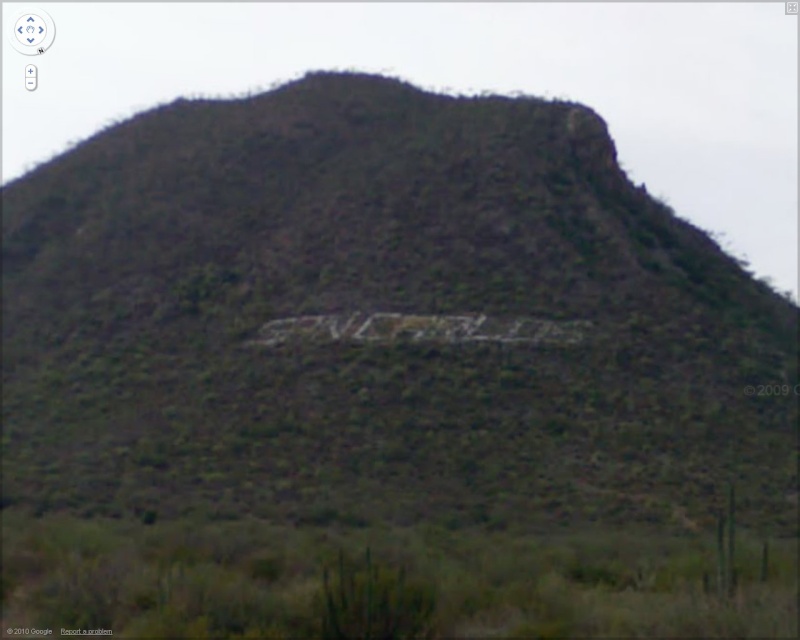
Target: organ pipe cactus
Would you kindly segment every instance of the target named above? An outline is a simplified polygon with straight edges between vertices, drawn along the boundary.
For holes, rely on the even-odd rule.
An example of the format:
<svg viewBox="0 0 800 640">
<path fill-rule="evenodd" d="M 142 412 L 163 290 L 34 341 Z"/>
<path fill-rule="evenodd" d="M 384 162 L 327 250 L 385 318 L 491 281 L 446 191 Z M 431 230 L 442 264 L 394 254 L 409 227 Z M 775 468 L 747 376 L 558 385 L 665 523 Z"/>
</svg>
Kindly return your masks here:
<svg viewBox="0 0 800 640">
<path fill-rule="evenodd" d="M 720 513 L 717 523 L 717 538 L 716 542 L 717 554 L 717 593 L 720 598 L 732 598 L 736 592 L 738 580 L 738 574 L 735 561 L 736 541 L 736 534 L 735 491 L 733 483 L 728 485 L 728 502 L 724 513 Z M 759 578 L 762 583 L 768 582 L 769 574 L 769 545 L 766 539 L 762 544 Z M 703 577 L 703 586 L 704 592 L 708 593 L 712 590 L 707 572 Z"/>
<path fill-rule="evenodd" d="M 340 551 L 338 585 L 334 586 L 326 566 L 323 570 L 323 604 L 322 637 L 327 640 L 398 640 L 408 638 L 429 638 L 432 634 L 431 623 L 435 607 L 435 593 L 429 586 L 407 581 L 405 569 L 395 571 L 377 566 L 373 563 L 369 547 L 366 552 L 366 567 L 362 569 L 349 569 L 345 566 L 344 555 Z"/>
<path fill-rule="evenodd" d="M 728 495 L 727 514 L 720 513 L 718 520 L 717 533 L 718 579 L 718 593 L 720 597 L 732 597 L 735 593 L 737 577 L 735 562 L 735 535 L 736 531 L 735 512 L 735 486 L 731 483 L 728 488 Z M 725 538 L 727 528 L 727 547 Z"/>
</svg>

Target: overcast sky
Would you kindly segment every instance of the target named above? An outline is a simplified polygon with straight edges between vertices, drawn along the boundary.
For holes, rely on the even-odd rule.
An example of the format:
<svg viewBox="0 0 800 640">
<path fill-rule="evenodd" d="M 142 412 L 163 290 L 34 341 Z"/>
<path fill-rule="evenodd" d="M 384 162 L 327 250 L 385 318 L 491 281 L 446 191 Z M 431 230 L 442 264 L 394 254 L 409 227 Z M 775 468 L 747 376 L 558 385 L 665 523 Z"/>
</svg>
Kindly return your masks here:
<svg viewBox="0 0 800 640">
<path fill-rule="evenodd" d="M 725 235 L 720 243 L 736 256 L 748 258 L 758 276 L 769 276 L 780 290 L 798 292 L 798 17 L 785 14 L 784 2 L 743 4 L 408 3 L 333 4 L 93 3 L 3 3 L 2 176 L 4 185 L 112 122 L 182 96 L 240 94 L 317 69 L 354 69 L 392 74 L 426 88 L 463 93 L 489 91 L 569 98 L 594 108 L 608 123 L 621 163 L 635 183 L 645 182 L 650 193 L 667 200 L 680 216 L 707 230 Z M 15 20 L 33 5 L 49 13 L 56 25 L 56 39 L 44 55 L 24 56 L 10 46 Z M 38 90 L 27 92 L 23 78 L 26 64 L 38 66 Z"/>
</svg>

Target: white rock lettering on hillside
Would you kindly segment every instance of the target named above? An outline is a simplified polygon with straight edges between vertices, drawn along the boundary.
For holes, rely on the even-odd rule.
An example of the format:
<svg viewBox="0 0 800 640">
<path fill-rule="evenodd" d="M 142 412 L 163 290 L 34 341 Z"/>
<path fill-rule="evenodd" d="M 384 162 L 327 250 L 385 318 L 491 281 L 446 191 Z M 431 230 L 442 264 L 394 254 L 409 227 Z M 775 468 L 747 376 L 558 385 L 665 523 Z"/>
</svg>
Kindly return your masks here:
<svg viewBox="0 0 800 640">
<path fill-rule="evenodd" d="M 273 320 L 262 326 L 256 339 L 247 344 L 254 346 L 272 346 L 288 342 L 351 340 L 365 342 L 391 342 L 396 341 L 429 342 L 490 342 L 536 344 L 577 344 L 583 341 L 586 333 L 593 325 L 589 320 L 557 321 L 529 318 L 492 318 L 479 314 L 455 316 L 413 315 L 394 313 L 368 313 L 356 312 L 344 315 L 326 315 L 293 317 Z"/>
</svg>

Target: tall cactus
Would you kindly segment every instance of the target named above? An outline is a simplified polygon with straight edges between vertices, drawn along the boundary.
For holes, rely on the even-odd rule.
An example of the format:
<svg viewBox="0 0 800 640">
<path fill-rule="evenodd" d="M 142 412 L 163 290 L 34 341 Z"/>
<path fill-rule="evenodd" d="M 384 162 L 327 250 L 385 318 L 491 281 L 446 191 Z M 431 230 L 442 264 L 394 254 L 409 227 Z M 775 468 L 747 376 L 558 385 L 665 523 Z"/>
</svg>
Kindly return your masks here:
<svg viewBox="0 0 800 640">
<path fill-rule="evenodd" d="M 717 576 L 717 584 L 718 594 L 721 598 L 723 594 L 723 589 L 727 579 L 727 570 L 725 548 L 724 544 L 725 526 L 724 516 L 720 513 L 718 517 L 717 532 L 717 559 L 718 563 Z"/>
<path fill-rule="evenodd" d="M 735 492 L 733 483 L 729 483 L 728 492 L 727 516 L 721 513 L 718 518 L 717 535 L 718 579 L 718 593 L 720 597 L 733 597 L 736 589 L 737 575 L 735 563 L 735 535 L 736 531 L 735 508 Z M 727 527 L 727 549 L 725 543 L 725 537 Z"/>
<path fill-rule="evenodd" d="M 327 567 L 323 568 L 323 602 L 322 637 L 327 640 L 396 640 L 410 638 L 427 638 L 433 634 L 432 624 L 435 607 L 435 591 L 431 586 L 407 581 L 404 566 L 397 571 L 377 566 L 373 563 L 371 552 L 367 547 L 365 569 L 345 567 L 343 551 L 339 555 L 339 584 L 338 591 L 331 587 L 331 582 Z"/>
<path fill-rule="evenodd" d="M 735 496 L 733 482 L 729 486 L 728 515 L 728 573 L 727 588 L 729 597 L 733 597 L 736 588 L 737 574 L 735 563 Z"/>
<path fill-rule="evenodd" d="M 718 518 L 717 535 L 717 553 L 718 595 L 722 598 L 733 598 L 736 594 L 738 579 L 738 573 L 736 568 L 735 557 L 736 546 L 735 539 L 736 534 L 735 491 L 733 483 L 729 483 L 728 494 L 727 514 L 720 513 Z M 762 550 L 760 566 L 760 581 L 763 583 L 767 582 L 769 575 L 769 548 L 768 539 L 762 542 Z M 703 579 L 704 592 L 709 592 L 709 585 L 708 574 L 704 574 Z M 725 538 L 727 529 L 727 547 Z"/>
</svg>

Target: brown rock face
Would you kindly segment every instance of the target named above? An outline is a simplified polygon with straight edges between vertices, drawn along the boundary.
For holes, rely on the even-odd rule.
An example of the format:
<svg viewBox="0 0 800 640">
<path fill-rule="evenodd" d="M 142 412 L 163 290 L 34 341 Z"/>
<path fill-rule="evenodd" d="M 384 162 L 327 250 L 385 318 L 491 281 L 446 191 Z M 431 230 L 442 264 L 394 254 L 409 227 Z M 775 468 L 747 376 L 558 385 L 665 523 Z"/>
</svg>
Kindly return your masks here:
<svg viewBox="0 0 800 640">
<path fill-rule="evenodd" d="M 609 133 L 606 122 L 595 112 L 585 107 L 575 107 L 570 109 L 567 115 L 567 122 L 566 126 L 572 153 L 590 178 L 602 186 L 610 189 L 623 187 L 628 182 L 618 164 L 616 147 Z"/>
</svg>

